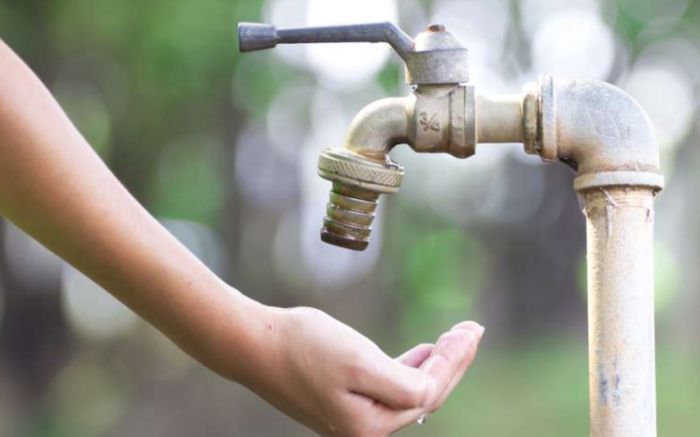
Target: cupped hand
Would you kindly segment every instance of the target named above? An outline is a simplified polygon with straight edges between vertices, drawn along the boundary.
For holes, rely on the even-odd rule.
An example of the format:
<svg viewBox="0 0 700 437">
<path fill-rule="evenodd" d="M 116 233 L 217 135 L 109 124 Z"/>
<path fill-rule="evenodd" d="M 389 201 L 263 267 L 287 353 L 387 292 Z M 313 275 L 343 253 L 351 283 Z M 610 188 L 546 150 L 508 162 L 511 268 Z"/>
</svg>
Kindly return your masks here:
<svg viewBox="0 0 700 437">
<path fill-rule="evenodd" d="M 417 346 L 398 358 L 392 359 L 371 341 L 354 330 L 322 312 L 311 308 L 295 308 L 279 312 L 275 326 L 275 353 L 266 366 L 267 370 L 253 387 L 262 397 L 282 411 L 324 436 L 360 437 L 385 437 L 406 426 L 414 423 L 424 414 L 431 413 L 439 408 L 459 382 L 474 358 L 484 329 L 475 322 L 463 322 L 441 335 L 435 344 L 424 344 Z"/>
</svg>

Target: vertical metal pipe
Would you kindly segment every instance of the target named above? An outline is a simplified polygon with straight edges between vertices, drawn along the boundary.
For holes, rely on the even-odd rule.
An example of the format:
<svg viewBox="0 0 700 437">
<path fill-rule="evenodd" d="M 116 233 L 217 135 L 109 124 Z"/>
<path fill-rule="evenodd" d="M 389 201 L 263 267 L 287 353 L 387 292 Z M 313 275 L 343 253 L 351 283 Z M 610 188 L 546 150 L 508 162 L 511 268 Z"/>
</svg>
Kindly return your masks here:
<svg viewBox="0 0 700 437">
<path fill-rule="evenodd" d="M 582 193 L 587 221 L 590 409 L 591 437 L 656 437 L 656 432 L 653 244 L 653 228 L 654 218 L 653 203 L 654 191 L 646 187 L 606 187 L 591 189 Z"/>
</svg>

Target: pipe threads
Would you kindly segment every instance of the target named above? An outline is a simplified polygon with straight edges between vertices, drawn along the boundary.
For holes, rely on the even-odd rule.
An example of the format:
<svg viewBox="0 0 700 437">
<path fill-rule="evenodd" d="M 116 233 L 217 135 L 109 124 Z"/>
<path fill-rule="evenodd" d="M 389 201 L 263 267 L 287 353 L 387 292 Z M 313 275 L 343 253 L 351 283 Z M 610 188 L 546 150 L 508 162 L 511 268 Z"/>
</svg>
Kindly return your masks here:
<svg viewBox="0 0 700 437">
<path fill-rule="evenodd" d="M 322 241 L 338 246 L 353 250 L 362 251 L 368 247 L 372 223 L 375 217 L 375 212 L 378 202 L 379 193 L 354 187 L 349 187 L 337 182 L 333 186 L 327 206 L 321 236 Z"/>
<path fill-rule="evenodd" d="M 403 169 L 387 159 L 383 162 L 343 149 L 327 149 L 322 152 L 318 162 L 319 174 L 324 178 L 330 180 L 333 184 L 321 232 L 321 238 L 324 242 L 349 249 L 361 251 L 367 248 L 380 194 L 397 192 L 403 176 Z"/>
</svg>

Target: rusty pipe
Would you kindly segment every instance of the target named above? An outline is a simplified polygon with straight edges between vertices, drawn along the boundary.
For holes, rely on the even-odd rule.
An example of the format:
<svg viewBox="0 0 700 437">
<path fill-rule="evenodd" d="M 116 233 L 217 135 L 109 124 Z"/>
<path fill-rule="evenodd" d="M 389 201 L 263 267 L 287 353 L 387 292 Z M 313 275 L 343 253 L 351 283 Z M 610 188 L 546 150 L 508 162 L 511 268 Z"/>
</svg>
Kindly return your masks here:
<svg viewBox="0 0 700 437">
<path fill-rule="evenodd" d="M 654 214 L 653 209 L 653 191 L 645 187 L 612 186 L 587 190 L 582 193 L 587 226 L 588 273 L 588 305 L 590 412 L 591 433 L 592 437 L 656 437 L 654 314 L 653 233 Z"/>
<path fill-rule="evenodd" d="M 652 125 L 643 109 L 627 94 L 610 84 L 588 80 L 554 81 L 551 76 L 544 76 L 540 82 L 538 95 L 528 92 L 524 99 L 524 126 L 526 133 L 525 151 L 538 153 L 544 160 L 561 160 L 578 171 L 573 186 L 583 199 L 587 228 L 587 244 L 590 419 L 592 437 L 656 437 L 653 251 L 654 195 L 663 188 L 663 178 L 660 172 L 658 148 Z"/>
<path fill-rule="evenodd" d="M 629 186 L 644 186 L 657 190 L 663 188 L 663 177 L 660 173 L 659 152 L 653 127 L 646 113 L 635 100 L 619 88 L 604 82 L 592 80 L 555 80 L 548 74 L 541 79 L 539 87 L 539 111 L 538 124 L 539 144 L 536 150 L 544 160 L 561 160 L 576 169 L 578 173 L 574 187 L 578 191 L 588 188 L 620 185 Z"/>
</svg>

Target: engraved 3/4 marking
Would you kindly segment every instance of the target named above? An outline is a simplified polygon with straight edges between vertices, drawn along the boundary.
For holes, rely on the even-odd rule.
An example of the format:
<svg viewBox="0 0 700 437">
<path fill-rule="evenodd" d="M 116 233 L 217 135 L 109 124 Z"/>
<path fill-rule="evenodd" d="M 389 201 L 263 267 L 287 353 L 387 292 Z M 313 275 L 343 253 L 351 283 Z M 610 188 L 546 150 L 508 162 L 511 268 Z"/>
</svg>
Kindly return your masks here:
<svg viewBox="0 0 700 437">
<path fill-rule="evenodd" d="M 420 112 L 420 117 L 419 122 L 422 127 L 424 132 L 432 131 L 439 132 L 441 127 L 440 122 L 438 119 L 438 115 L 436 114 L 429 115 L 426 111 Z"/>
</svg>

